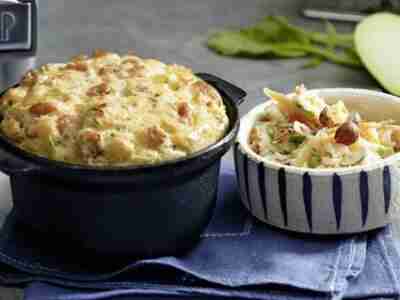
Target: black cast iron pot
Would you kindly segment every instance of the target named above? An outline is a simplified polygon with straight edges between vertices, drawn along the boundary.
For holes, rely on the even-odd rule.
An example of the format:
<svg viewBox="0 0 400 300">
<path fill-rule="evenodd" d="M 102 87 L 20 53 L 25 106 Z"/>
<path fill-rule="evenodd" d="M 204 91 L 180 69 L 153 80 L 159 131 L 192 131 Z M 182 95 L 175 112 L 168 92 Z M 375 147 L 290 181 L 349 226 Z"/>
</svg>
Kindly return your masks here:
<svg viewBox="0 0 400 300">
<path fill-rule="evenodd" d="M 0 149 L 4 152 L 0 161 L 0 170 L 10 176 L 14 209 L 18 222 L 48 238 L 62 240 L 68 244 L 68 248 L 98 256 L 143 257 L 150 257 L 180 254 L 194 246 L 204 228 L 208 224 L 215 205 L 219 170 L 221 157 L 228 151 L 235 139 L 239 126 L 238 105 L 246 95 L 244 91 L 221 79 L 209 74 L 196 74 L 219 90 L 226 107 L 230 122 L 229 129 L 224 138 L 205 149 L 186 158 L 150 166 L 102 168 L 74 165 L 53 161 L 30 154 L 16 147 L 4 137 L 0 135 Z"/>
</svg>

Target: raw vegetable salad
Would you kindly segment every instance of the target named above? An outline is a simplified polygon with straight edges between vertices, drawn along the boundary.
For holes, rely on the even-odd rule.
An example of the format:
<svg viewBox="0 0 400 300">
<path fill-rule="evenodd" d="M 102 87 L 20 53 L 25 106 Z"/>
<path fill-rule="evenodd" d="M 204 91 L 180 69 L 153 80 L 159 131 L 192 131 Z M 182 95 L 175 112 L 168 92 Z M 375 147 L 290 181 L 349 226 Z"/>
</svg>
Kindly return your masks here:
<svg viewBox="0 0 400 300">
<path fill-rule="evenodd" d="M 264 89 L 265 94 L 272 99 L 273 103 L 267 105 L 265 111 L 256 121 L 249 135 L 249 143 L 252 150 L 259 155 L 267 159 L 286 165 L 309 168 L 335 168 L 369 164 L 385 158 L 400 151 L 400 126 L 394 124 L 393 120 L 387 120 L 379 122 L 364 121 L 357 112 L 350 112 L 342 101 L 329 105 L 317 94 L 307 91 L 303 84 L 296 87 L 294 93 L 286 95 L 269 89 Z"/>
</svg>

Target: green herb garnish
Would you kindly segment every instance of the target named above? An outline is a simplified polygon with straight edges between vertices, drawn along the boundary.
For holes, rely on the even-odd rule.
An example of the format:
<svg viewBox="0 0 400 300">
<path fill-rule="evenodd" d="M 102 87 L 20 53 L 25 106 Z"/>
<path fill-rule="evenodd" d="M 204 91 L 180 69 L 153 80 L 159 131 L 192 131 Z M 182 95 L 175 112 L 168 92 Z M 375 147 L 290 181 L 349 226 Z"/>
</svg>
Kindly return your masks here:
<svg viewBox="0 0 400 300">
<path fill-rule="evenodd" d="M 394 147 L 386 146 L 382 146 L 377 149 L 377 153 L 382 157 L 380 158 L 385 158 L 389 156 L 394 154 L 395 152 L 393 148 Z"/>
<path fill-rule="evenodd" d="M 310 168 L 314 168 L 318 167 L 321 163 L 321 155 L 318 153 L 314 151 L 312 151 L 310 158 L 308 162 L 308 164 Z"/>
<path fill-rule="evenodd" d="M 50 158 L 54 159 L 56 158 L 57 148 L 57 141 L 52 137 L 54 136 L 49 135 L 48 138 L 48 154 Z"/>
<path fill-rule="evenodd" d="M 292 134 L 291 136 L 290 134 L 288 141 L 289 139 L 289 142 L 296 145 L 297 146 L 303 143 L 306 138 L 305 136 L 298 134 Z"/>
<path fill-rule="evenodd" d="M 270 139 L 274 139 L 275 132 L 273 128 L 269 127 L 266 128 L 267 133 L 270 138 Z"/>
</svg>

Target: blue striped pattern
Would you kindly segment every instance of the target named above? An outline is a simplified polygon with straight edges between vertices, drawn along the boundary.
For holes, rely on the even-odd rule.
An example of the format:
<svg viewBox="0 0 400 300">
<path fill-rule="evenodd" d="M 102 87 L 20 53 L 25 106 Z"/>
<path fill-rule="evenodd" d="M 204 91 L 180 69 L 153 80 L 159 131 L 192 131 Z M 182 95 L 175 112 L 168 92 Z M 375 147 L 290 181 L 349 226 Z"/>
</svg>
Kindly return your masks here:
<svg viewBox="0 0 400 300">
<path fill-rule="evenodd" d="M 347 175 L 343 176 L 334 173 L 332 176 L 332 181 L 322 181 L 327 183 L 326 189 L 331 185 L 331 200 L 327 199 L 313 199 L 315 186 L 314 177 L 307 172 L 299 176 L 300 182 L 296 178 L 295 185 L 291 186 L 292 182 L 292 176 L 288 177 L 285 167 L 280 168 L 277 172 L 267 167 L 261 162 L 257 162 L 255 173 L 249 171 L 250 164 L 255 162 L 251 158 L 243 154 L 241 149 L 235 144 L 235 160 L 238 172 L 241 179 L 240 184 L 243 200 L 251 212 L 271 224 L 283 224 L 282 227 L 294 227 L 302 219 L 297 216 L 293 216 L 294 211 L 297 215 L 299 207 L 288 210 L 288 198 L 292 199 L 294 193 L 296 193 L 298 188 L 302 188 L 298 196 L 303 198 L 305 217 L 304 226 L 306 232 L 320 232 L 315 227 L 316 221 L 321 222 L 321 216 L 313 220 L 313 209 L 314 201 L 332 201 L 332 206 L 327 204 L 326 208 L 333 207 L 333 212 L 326 212 L 326 220 L 327 226 L 334 221 L 336 226 L 336 232 L 348 232 L 347 223 L 343 220 L 343 212 L 345 201 L 359 201 L 361 212 L 359 227 L 351 230 L 360 231 L 370 223 L 375 224 L 386 224 L 384 218 L 380 223 L 373 219 L 374 214 L 369 215 L 370 201 L 381 201 L 386 215 L 390 210 L 393 187 L 392 171 L 389 166 L 385 166 L 381 172 L 382 179 L 381 183 L 383 193 L 379 199 L 376 199 L 375 193 L 370 194 L 370 188 L 368 172 L 362 171 L 358 174 L 351 175 L 347 182 Z M 267 182 L 277 182 L 276 193 L 274 188 L 270 189 Z M 359 184 L 354 185 L 352 179 L 355 177 Z M 355 199 L 346 199 L 347 195 L 351 197 L 357 196 Z M 279 202 L 280 206 L 276 207 L 274 203 Z M 318 196 L 321 190 L 317 189 Z M 354 225 L 354 220 L 349 223 Z M 252 210 L 264 210 L 255 212 Z M 250 188 L 255 190 L 250 192 Z M 293 223 L 290 222 L 293 217 Z M 374 200 L 370 198 L 374 196 Z M 278 208 L 278 212 L 274 210 Z M 294 187 L 296 191 L 292 190 Z M 256 199 L 249 199 L 252 197 Z"/>
<path fill-rule="evenodd" d="M 263 163 L 261 161 L 258 165 L 258 178 L 260 194 L 262 202 L 264 212 L 264 216 L 265 220 L 268 220 L 267 199 L 267 194 L 265 182 L 265 167 Z"/>
<path fill-rule="evenodd" d="M 310 175 L 306 172 L 303 176 L 303 197 L 306 215 L 307 216 L 307 220 L 310 231 L 311 232 L 313 231 L 312 212 L 312 183 Z"/>
<path fill-rule="evenodd" d="M 239 143 L 236 143 L 234 147 L 234 155 L 235 165 L 237 170 L 243 170 L 243 173 L 244 185 L 243 187 L 240 180 L 240 176 L 239 172 L 235 172 L 237 173 L 237 182 L 242 192 L 242 195 L 250 211 L 252 212 L 252 208 L 251 203 L 249 191 L 248 164 L 248 158 L 246 155 L 242 155 L 241 151 L 239 149 Z M 240 163 L 239 154 L 243 161 L 241 165 Z"/>
<path fill-rule="evenodd" d="M 240 185 L 240 179 L 239 168 L 240 170 L 239 161 L 239 157 L 238 159 L 239 153 L 239 143 L 235 143 L 234 148 L 234 159 L 236 171 L 236 176 L 237 184 L 241 191 L 242 187 Z"/>
<path fill-rule="evenodd" d="M 247 201 L 248 206 L 250 210 L 251 212 L 252 210 L 252 206 L 250 198 L 249 185 L 248 167 L 249 168 L 248 158 L 247 156 L 243 156 L 243 165 L 245 185 L 245 193 Z"/>
<path fill-rule="evenodd" d="M 388 166 L 385 166 L 383 172 L 383 188 L 384 196 L 385 214 L 389 213 L 388 212 L 390 207 L 391 197 L 391 175 L 390 170 Z"/>
<path fill-rule="evenodd" d="M 359 188 L 361 204 L 361 206 L 362 226 L 365 226 L 368 214 L 369 204 L 369 192 L 368 179 L 368 175 L 365 171 L 361 171 L 360 173 L 359 180 Z"/>
<path fill-rule="evenodd" d="M 341 222 L 342 210 L 342 182 L 340 176 L 335 173 L 333 177 L 332 197 L 335 214 L 336 224 L 337 231 L 339 231 Z"/>
<path fill-rule="evenodd" d="M 284 224 L 287 228 L 288 224 L 287 209 L 287 200 L 286 181 L 286 173 L 284 168 L 280 168 L 278 172 L 278 177 L 279 195 L 282 213 L 284 220 Z"/>
</svg>

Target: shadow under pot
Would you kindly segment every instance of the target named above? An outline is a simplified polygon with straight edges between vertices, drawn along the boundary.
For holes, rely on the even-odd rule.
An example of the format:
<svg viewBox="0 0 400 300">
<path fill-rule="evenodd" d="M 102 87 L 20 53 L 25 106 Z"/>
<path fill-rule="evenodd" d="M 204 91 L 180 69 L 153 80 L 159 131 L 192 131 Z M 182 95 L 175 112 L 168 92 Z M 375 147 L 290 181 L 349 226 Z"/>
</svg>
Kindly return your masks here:
<svg viewBox="0 0 400 300">
<path fill-rule="evenodd" d="M 220 140 L 207 148 L 185 158 L 149 166 L 99 168 L 74 165 L 50 160 L 30 154 L 16 147 L 4 137 L 0 135 L 0 147 L 3 152 L 0 162 L 0 169 L 10 176 L 15 215 L 18 223 L 22 223 L 33 231 L 63 240 L 71 247 L 92 255 L 143 258 L 182 254 L 195 245 L 212 215 L 215 205 L 221 157 L 229 150 L 235 140 L 239 127 L 238 106 L 246 94 L 243 90 L 215 76 L 208 74 L 196 74 L 216 88 L 222 96 L 230 122 L 226 135 Z"/>
</svg>

